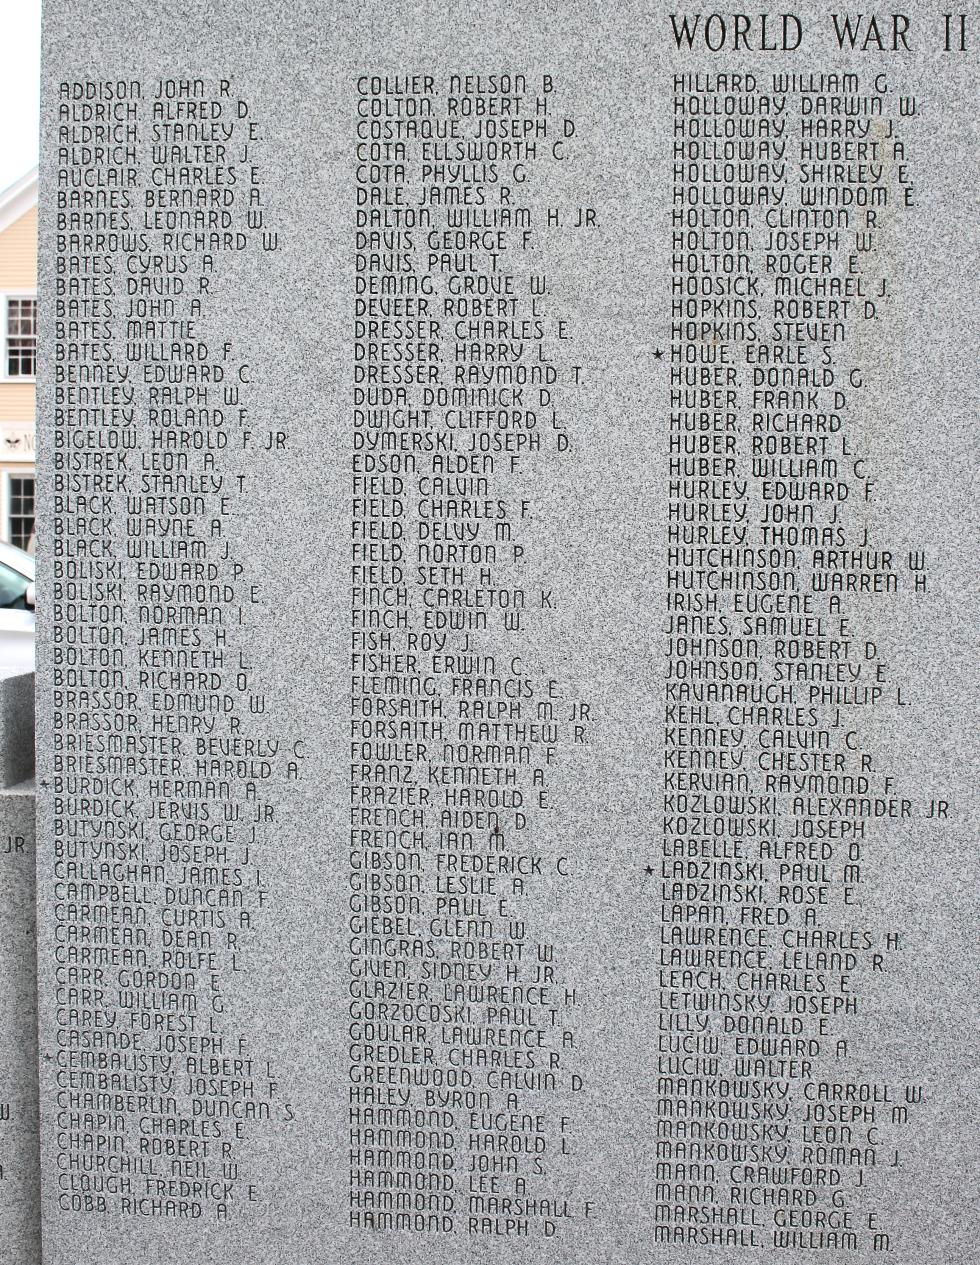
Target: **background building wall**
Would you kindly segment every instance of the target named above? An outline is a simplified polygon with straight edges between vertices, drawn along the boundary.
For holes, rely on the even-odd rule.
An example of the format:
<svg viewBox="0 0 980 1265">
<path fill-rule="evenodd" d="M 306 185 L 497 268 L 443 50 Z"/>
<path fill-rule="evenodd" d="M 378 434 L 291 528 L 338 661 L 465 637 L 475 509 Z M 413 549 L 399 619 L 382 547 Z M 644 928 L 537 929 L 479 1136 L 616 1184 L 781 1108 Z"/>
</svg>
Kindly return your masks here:
<svg viewBox="0 0 980 1265">
<path fill-rule="evenodd" d="M 33 377 L 13 378 L 8 374 L 6 347 L 8 301 L 12 298 L 37 296 L 37 209 L 35 184 L 32 205 L 0 230 L 0 312 L 3 360 L 0 364 L 0 539 L 30 547 L 30 521 L 33 516 L 33 501 L 35 449 L 35 383 Z"/>
</svg>

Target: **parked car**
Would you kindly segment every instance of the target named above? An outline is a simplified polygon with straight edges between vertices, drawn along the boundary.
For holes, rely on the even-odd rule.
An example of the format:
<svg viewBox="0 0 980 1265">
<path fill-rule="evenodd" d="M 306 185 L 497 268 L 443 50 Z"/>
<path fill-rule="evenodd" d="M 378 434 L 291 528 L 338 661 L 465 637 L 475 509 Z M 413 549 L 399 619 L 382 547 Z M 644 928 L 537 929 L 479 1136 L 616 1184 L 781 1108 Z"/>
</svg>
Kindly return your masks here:
<svg viewBox="0 0 980 1265">
<path fill-rule="evenodd" d="M 9 676 L 33 671 L 35 663 L 35 558 L 15 546 L 0 542 L 0 676 Z"/>
</svg>

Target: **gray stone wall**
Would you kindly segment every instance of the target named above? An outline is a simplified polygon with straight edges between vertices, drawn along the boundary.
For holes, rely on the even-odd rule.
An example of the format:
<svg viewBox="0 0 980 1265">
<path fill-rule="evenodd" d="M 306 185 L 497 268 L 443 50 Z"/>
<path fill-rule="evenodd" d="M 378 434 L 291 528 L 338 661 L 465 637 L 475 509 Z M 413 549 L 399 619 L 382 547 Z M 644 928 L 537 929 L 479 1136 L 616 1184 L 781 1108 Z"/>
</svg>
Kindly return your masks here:
<svg viewBox="0 0 980 1265">
<path fill-rule="evenodd" d="M 11 1265 L 41 1265 L 39 1142 L 38 1125 L 35 800 L 33 773 L 33 675 L 0 681 L 0 878 L 0 1260 Z"/>
</svg>

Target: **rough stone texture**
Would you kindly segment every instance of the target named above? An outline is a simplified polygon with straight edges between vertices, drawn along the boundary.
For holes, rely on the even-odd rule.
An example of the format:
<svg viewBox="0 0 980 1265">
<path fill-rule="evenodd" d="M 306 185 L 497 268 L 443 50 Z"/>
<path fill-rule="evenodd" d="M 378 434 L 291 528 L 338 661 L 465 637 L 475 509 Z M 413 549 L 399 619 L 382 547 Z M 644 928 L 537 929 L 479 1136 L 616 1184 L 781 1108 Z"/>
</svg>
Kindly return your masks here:
<svg viewBox="0 0 980 1265">
<path fill-rule="evenodd" d="M 40 1197 L 37 1050 L 36 885 L 34 750 L 34 674 L 27 674 L 0 680 L 0 974 L 0 1259 L 13 1265 L 40 1265 Z"/>
<path fill-rule="evenodd" d="M 807 47 L 795 55 L 672 55 L 667 5 L 620 4 L 256 3 L 47 0 L 41 207 L 42 344 L 39 527 L 39 860 L 42 1155 L 45 1265 L 140 1265 L 148 1259 L 228 1265 L 714 1265 L 799 1265 L 812 1261 L 943 1265 L 975 1258 L 976 919 L 974 635 L 977 609 L 972 531 L 976 449 L 976 60 L 941 53 L 931 6 L 913 5 L 920 36 L 915 55 L 833 54 L 824 11 L 806 4 Z M 883 71 L 897 94 L 918 94 L 923 116 L 909 148 L 917 201 L 903 218 L 885 216 L 877 260 L 900 297 L 873 331 L 860 330 L 845 362 L 873 381 L 873 399 L 859 419 L 857 453 L 871 460 L 876 486 L 868 521 L 897 552 L 926 548 L 929 593 L 899 609 L 863 606 L 853 636 L 877 640 L 911 708 L 854 722 L 876 765 L 915 800 L 913 820 L 888 822 L 869 846 L 859 908 L 833 909 L 842 927 L 901 937 L 901 953 L 860 976 L 861 1011 L 846 1026 L 847 1047 L 823 1050 L 816 1081 L 844 1086 L 924 1087 L 901 1133 L 900 1162 L 890 1121 L 860 1209 L 860 1251 L 658 1245 L 656 1241 L 659 921 L 642 865 L 658 861 L 659 781 L 664 765 L 662 625 L 666 591 L 665 435 L 671 406 L 668 371 L 651 354 L 670 341 L 671 90 L 675 71 Z M 596 737 L 563 764 L 552 800 L 561 810 L 535 826 L 533 845 L 556 864 L 522 904 L 537 942 L 554 944 L 577 1005 L 575 1061 L 585 1081 L 548 1104 L 550 1129 L 570 1118 L 568 1153 L 552 1145 L 546 1160 L 574 1211 L 553 1239 L 350 1229 L 347 965 L 349 778 L 350 426 L 354 81 L 357 73 L 500 72 L 555 76 L 559 116 L 575 115 L 581 147 L 568 173 L 551 175 L 536 204 L 599 208 L 602 229 L 592 238 L 567 234 L 551 249 L 549 302 L 570 320 L 585 386 L 568 413 L 576 457 L 513 494 L 536 497 L 528 588 L 552 585 L 560 601 L 553 618 L 532 613 L 523 651 L 529 675 L 562 681 L 562 698 L 593 700 Z M 246 472 L 246 501 L 230 534 L 260 597 L 228 644 L 269 700 L 262 734 L 305 754 L 299 775 L 276 765 L 274 828 L 254 844 L 265 890 L 236 970 L 222 947 L 219 975 L 230 1058 L 246 1051 L 275 1088 L 272 1121 L 235 1142 L 236 1192 L 228 1218 L 133 1215 L 63 1208 L 59 1183 L 56 829 L 54 639 L 47 615 L 53 590 L 56 237 L 59 83 L 69 78 L 114 79 L 229 75 L 259 121 L 265 213 L 281 238 L 276 255 L 222 260 L 211 341 L 229 338 L 252 365 L 251 419 L 264 429 L 289 428 L 289 445 L 273 462 L 251 449 L 216 468 Z M 949 819 L 925 821 L 931 798 L 953 805 Z M 871 1247 L 877 1226 L 893 1236 L 888 1254 Z M 131 603 L 125 627 L 132 647 L 138 622 Z M 149 715 L 148 688 L 135 711 Z"/>
<path fill-rule="evenodd" d="M 33 672 L 0 679 L 0 786 L 10 787 L 32 776 L 34 768 L 34 701 L 35 677 Z"/>
<path fill-rule="evenodd" d="M 40 1265 L 40 1189 L 38 1127 L 37 1037 L 34 794 L 33 781 L 0 791 L 0 1017 L 0 1259 L 11 1265 Z"/>
</svg>

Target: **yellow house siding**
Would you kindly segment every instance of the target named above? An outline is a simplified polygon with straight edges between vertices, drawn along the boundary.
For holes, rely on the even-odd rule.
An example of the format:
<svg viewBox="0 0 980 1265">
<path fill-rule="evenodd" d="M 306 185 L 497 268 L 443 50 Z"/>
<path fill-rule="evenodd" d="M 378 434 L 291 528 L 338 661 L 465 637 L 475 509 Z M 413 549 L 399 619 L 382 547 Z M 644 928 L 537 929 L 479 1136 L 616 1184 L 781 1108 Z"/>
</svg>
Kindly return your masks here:
<svg viewBox="0 0 980 1265">
<path fill-rule="evenodd" d="M 27 211 L 0 233 L 0 295 L 35 292 L 37 285 L 37 206 Z M 5 458 L 3 434 L 10 425 L 33 423 L 35 418 L 35 386 L 33 382 L 5 381 L 0 376 L 0 459 Z M 5 319 L 5 311 L 0 316 Z"/>
<path fill-rule="evenodd" d="M 35 417 L 35 383 L 22 383 L 0 382 L 0 422 L 32 422 Z"/>
<path fill-rule="evenodd" d="M 18 543 L 24 543 L 22 532 L 30 529 L 20 521 L 12 525 L 10 516 L 15 504 L 11 497 L 15 479 L 32 479 L 34 472 L 35 385 L 33 381 L 6 378 L 6 309 L 2 300 L 5 296 L 35 294 L 37 287 L 37 208 L 34 204 L 0 232 L 0 539 L 10 541 L 12 531 L 16 531 Z"/>
<path fill-rule="evenodd" d="M 37 209 L 35 205 L 0 233 L 0 294 L 34 292 L 37 286 Z M 0 423 L 20 423 L 33 422 L 35 415 L 35 387 L 33 382 L 0 381 Z"/>
<path fill-rule="evenodd" d="M 37 287 L 37 207 L 34 206 L 0 233 L 0 291 L 34 291 Z"/>
</svg>

